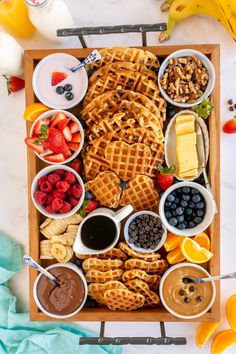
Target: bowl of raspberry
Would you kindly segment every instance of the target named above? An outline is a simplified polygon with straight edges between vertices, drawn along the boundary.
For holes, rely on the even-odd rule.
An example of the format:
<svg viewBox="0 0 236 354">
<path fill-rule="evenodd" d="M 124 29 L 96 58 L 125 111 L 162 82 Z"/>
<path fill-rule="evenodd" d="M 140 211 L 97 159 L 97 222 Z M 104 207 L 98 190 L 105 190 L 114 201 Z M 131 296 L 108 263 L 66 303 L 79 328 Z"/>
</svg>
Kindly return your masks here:
<svg viewBox="0 0 236 354">
<path fill-rule="evenodd" d="M 85 192 L 83 181 L 77 172 L 68 166 L 62 165 L 44 167 L 35 177 L 32 183 L 31 190 L 31 196 L 35 206 L 41 214 L 54 219 L 58 219 L 67 217 L 77 212 L 83 203 Z"/>
<path fill-rule="evenodd" d="M 84 140 L 84 131 L 80 122 L 72 113 L 61 110 L 50 110 L 45 112 L 36 119 L 31 128 L 30 136 L 25 139 L 26 145 L 43 161 L 49 164 L 63 164 L 72 161 L 80 152 L 83 146 Z"/>
</svg>

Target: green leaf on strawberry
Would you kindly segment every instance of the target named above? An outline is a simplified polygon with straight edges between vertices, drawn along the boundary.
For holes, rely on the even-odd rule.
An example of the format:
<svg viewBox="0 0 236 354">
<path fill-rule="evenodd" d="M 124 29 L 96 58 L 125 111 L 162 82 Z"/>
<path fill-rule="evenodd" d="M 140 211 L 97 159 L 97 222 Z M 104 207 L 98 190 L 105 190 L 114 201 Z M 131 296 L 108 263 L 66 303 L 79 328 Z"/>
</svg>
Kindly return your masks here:
<svg viewBox="0 0 236 354">
<path fill-rule="evenodd" d="M 173 174 L 175 172 L 176 168 L 174 165 L 168 168 L 169 167 L 163 167 L 163 166 L 159 164 L 157 168 L 160 173 L 163 174 Z"/>
<path fill-rule="evenodd" d="M 38 139 L 34 141 L 34 144 L 39 145 L 43 142 L 42 141 L 46 140 L 48 138 L 49 130 L 47 125 L 46 124 L 42 124 L 41 129 L 41 133 L 42 133 Z"/>
<path fill-rule="evenodd" d="M 207 119 L 212 111 L 214 110 L 214 105 L 210 98 L 207 97 L 199 104 L 193 107 L 192 106 L 192 110 L 196 112 L 199 116 L 205 119 Z"/>
</svg>

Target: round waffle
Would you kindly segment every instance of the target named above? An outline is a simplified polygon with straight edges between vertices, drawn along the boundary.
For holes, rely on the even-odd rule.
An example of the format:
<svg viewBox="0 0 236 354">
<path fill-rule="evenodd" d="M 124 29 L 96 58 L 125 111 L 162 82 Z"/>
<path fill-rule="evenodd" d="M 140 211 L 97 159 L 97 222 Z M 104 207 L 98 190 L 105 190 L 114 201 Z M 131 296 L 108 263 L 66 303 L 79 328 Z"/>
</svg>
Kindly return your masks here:
<svg viewBox="0 0 236 354">
<path fill-rule="evenodd" d="M 109 91 L 95 98 L 85 107 L 81 113 L 82 115 L 82 119 L 85 120 L 89 128 L 98 123 L 101 119 L 101 117 L 112 117 L 116 113 L 120 112 L 120 108 L 124 100 L 138 103 L 145 107 L 151 113 L 155 115 L 159 119 L 161 116 L 161 120 L 165 120 L 166 109 L 164 104 L 165 102 L 164 100 L 160 101 L 160 107 L 158 107 L 153 103 L 151 99 L 140 93 L 129 90 L 116 89 L 116 90 Z"/>
<path fill-rule="evenodd" d="M 98 68 L 108 63 L 115 62 L 119 61 L 124 62 L 138 63 L 146 65 L 149 68 L 158 68 L 160 65 L 158 60 L 156 56 L 152 53 L 151 52 L 142 50 L 143 49 L 124 47 L 112 47 L 110 48 L 104 48 L 99 50 L 101 56 L 101 60 L 92 63 L 87 67 L 90 69 L 92 68 L 96 70 Z"/>
</svg>

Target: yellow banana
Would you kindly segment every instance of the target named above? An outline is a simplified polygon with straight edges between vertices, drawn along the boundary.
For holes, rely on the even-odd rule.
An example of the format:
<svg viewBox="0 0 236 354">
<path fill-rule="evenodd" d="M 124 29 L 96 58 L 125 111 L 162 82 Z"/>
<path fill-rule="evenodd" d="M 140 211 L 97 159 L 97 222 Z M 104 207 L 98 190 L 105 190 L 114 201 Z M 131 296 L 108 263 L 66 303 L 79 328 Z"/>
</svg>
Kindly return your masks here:
<svg viewBox="0 0 236 354">
<path fill-rule="evenodd" d="M 210 16 L 220 22 L 227 30 L 236 41 L 236 11 L 233 9 L 236 8 L 236 0 L 172 0 L 167 0 L 170 6 L 167 30 L 162 32 L 159 37 L 159 41 L 161 42 L 170 38 L 170 36 L 176 24 L 188 17 L 197 14 L 206 15 Z M 233 2 L 234 6 L 230 4 Z"/>
</svg>

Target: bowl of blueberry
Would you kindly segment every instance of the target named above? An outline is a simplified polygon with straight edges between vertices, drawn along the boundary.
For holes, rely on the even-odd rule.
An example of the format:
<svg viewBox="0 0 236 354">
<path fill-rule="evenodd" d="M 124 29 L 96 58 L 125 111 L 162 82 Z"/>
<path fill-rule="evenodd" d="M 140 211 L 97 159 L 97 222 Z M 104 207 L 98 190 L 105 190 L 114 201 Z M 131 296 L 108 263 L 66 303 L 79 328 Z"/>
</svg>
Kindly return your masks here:
<svg viewBox="0 0 236 354">
<path fill-rule="evenodd" d="M 149 253 L 154 252 L 158 250 L 162 247 L 166 240 L 167 235 L 167 231 L 162 222 L 158 214 L 152 211 L 144 210 L 132 214 L 126 222 L 124 228 L 124 236 L 126 241 L 130 247 L 139 252 L 145 253 Z"/>
<path fill-rule="evenodd" d="M 211 194 L 200 184 L 193 182 L 181 182 L 173 185 L 165 191 L 161 198 L 159 206 L 159 214 L 163 224 L 169 231 L 175 234 L 183 236 L 192 236 L 202 232 L 210 225 L 214 216 L 214 203 Z"/>
</svg>

